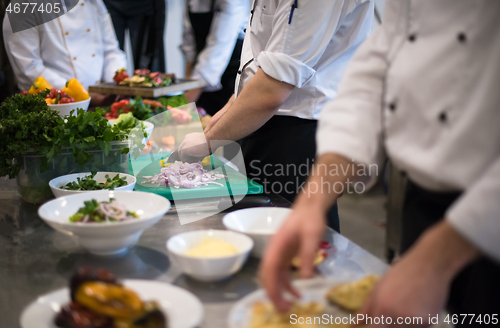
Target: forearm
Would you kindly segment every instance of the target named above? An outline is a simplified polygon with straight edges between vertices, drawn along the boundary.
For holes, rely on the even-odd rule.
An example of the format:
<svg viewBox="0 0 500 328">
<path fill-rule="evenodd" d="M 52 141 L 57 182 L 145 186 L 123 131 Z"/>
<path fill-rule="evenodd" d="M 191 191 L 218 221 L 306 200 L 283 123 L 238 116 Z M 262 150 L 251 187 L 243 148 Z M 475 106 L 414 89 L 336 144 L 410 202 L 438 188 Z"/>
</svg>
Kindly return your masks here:
<svg viewBox="0 0 500 328">
<path fill-rule="evenodd" d="M 346 158 L 338 154 L 332 153 L 328 153 L 319 156 L 314 165 L 304 186 L 304 191 L 300 194 L 295 203 L 296 207 L 305 206 L 312 206 L 320 209 L 326 213 L 338 197 L 342 194 L 336 190 L 343 189 L 348 180 L 355 177 L 352 174 L 353 170 L 349 167 L 356 164 L 350 161 Z M 341 188 L 336 186 L 343 186 Z"/>
<path fill-rule="evenodd" d="M 291 85 L 278 81 L 268 76 L 260 69 L 259 69 L 255 76 L 249 81 L 240 94 L 234 101 L 230 107 L 218 121 L 206 134 L 206 138 L 211 141 L 220 140 L 236 141 L 246 136 L 255 131 L 267 122 L 278 110 L 280 105 L 287 99 L 294 87 Z"/>
<path fill-rule="evenodd" d="M 193 62 L 186 62 L 185 78 L 188 79 L 190 79 L 193 71 Z"/>
<path fill-rule="evenodd" d="M 407 255 L 412 257 L 414 261 L 421 261 L 422 265 L 426 265 L 429 270 L 435 270 L 437 274 L 441 275 L 451 281 L 465 266 L 481 256 L 481 254 L 477 248 L 452 227 L 450 223 L 444 220 L 429 229 L 421 236 L 413 247 L 412 247 Z"/>
</svg>

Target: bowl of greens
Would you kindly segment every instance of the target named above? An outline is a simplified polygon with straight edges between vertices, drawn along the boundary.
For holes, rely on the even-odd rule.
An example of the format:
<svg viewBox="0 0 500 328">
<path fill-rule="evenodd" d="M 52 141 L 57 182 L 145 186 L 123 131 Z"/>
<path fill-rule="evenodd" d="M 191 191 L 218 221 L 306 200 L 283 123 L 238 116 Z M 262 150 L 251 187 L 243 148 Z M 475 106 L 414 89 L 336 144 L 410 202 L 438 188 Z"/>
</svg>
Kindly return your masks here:
<svg viewBox="0 0 500 328">
<path fill-rule="evenodd" d="M 86 172 L 84 173 L 79 173 L 66 175 L 53 179 L 49 182 L 49 186 L 56 198 L 87 192 L 90 192 L 102 190 L 133 190 L 137 181 L 135 177 L 129 174 L 113 172 L 98 172 L 96 173 Z"/>
<path fill-rule="evenodd" d="M 170 202 L 165 197 L 150 193 L 134 191 L 110 190 L 99 191 L 66 196 L 52 200 L 42 205 L 38 211 L 38 215 L 53 229 L 71 236 L 84 248 L 93 254 L 102 255 L 110 255 L 122 252 L 136 243 L 144 230 L 158 222 L 170 208 Z"/>
</svg>

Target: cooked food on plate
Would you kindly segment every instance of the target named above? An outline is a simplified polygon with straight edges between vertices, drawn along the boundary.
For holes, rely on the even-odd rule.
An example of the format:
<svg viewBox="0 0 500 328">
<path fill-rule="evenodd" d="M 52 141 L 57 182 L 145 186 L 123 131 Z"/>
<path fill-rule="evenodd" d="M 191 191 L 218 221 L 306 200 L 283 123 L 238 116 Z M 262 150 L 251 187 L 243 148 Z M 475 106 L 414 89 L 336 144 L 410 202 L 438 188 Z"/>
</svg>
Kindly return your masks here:
<svg viewBox="0 0 500 328">
<path fill-rule="evenodd" d="M 165 187 L 181 188 L 192 188 L 206 186 L 209 184 L 215 184 L 222 187 L 223 184 L 214 181 L 226 177 L 222 174 L 220 174 L 213 171 L 209 172 L 203 168 L 202 162 L 192 163 L 185 163 L 177 161 L 166 167 L 162 167 L 160 173 L 153 176 L 143 176 L 146 180 L 141 183 L 146 184 L 154 184 Z M 162 165 L 166 162 L 165 160 L 159 164 Z"/>
<path fill-rule="evenodd" d="M 380 278 L 375 275 L 369 275 L 358 281 L 344 283 L 334 287 L 327 292 L 326 297 L 332 304 L 350 312 L 355 312 L 361 309 L 363 304 L 371 292 L 373 288 Z"/>
<path fill-rule="evenodd" d="M 84 202 L 84 207 L 82 207 L 73 215 L 69 218 L 70 222 L 80 222 L 84 223 L 103 222 L 111 222 L 124 221 L 137 219 L 140 217 L 136 212 L 128 211 L 125 204 L 116 200 L 111 198 L 109 202 L 99 202 L 94 199 Z"/>
<path fill-rule="evenodd" d="M 130 78 L 125 69 L 123 68 L 116 71 L 115 74 L 114 79 L 116 83 L 122 86 L 141 87 L 161 87 L 168 86 L 175 82 L 175 75 L 158 72 L 151 72 L 147 69 L 138 69 L 134 71 L 134 75 Z"/>
<path fill-rule="evenodd" d="M 205 238 L 199 244 L 185 252 L 185 256 L 186 255 L 197 257 L 221 257 L 233 255 L 237 253 L 238 251 L 233 245 L 223 240 L 216 238 Z"/>
<path fill-rule="evenodd" d="M 271 328 L 306 327 L 310 328 L 315 327 L 322 327 L 319 325 L 308 322 L 307 318 L 321 317 L 324 313 L 324 305 L 314 302 L 303 304 L 294 303 L 289 311 L 285 313 L 278 312 L 272 303 L 256 302 L 253 305 L 249 328 Z M 291 315 L 297 315 L 293 317 L 297 320 L 291 320 Z M 303 325 L 299 323 L 303 321 Z"/>
<path fill-rule="evenodd" d="M 94 178 L 96 174 L 94 171 L 91 175 L 86 176 L 82 178 L 78 177 L 76 181 L 71 182 L 62 187 L 61 189 L 71 190 L 78 191 L 101 190 L 114 190 L 115 188 L 127 185 L 126 178 L 125 176 L 120 178 L 120 174 L 118 173 L 112 178 L 107 174 L 105 175 L 106 181 L 103 183 L 98 183 Z"/>
<path fill-rule="evenodd" d="M 327 257 L 327 253 L 324 250 L 320 249 L 321 250 L 318 250 L 314 259 L 313 265 L 316 266 L 323 262 L 326 257 Z M 297 256 L 293 258 L 291 263 L 293 267 L 298 268 L 300 268 L 300 258 Z"/>
<path fill-rule="evenodd" d="M 70 290 L 71 302 L 63 307 L 55 317 L 54 322 L 57 327 L 68 328 L 167 328 L 166 315 L 160 310 L 160 306 L 154 301 L 144 301 L 133 291 L 121 285 L 111 273 L 103 269 L 95 270 L 88 268 L 80 268 L 70 281 Z"/>
<path fill-rule="evenodd" d="M 316 255 L 314 259 L 313 265 L 316 266 L 323 262 L 327 257 L 328 256 L 327 251 L 328 250 L 332 248 L 332 247 L 329 243 L 325 241 L 321 241 L 318 247 L 318 249 Z M 291 263 L 293 267 L 298 268 L 300 268 L 300 258 L 297 256 L 293 258 Z"/>
</svg>

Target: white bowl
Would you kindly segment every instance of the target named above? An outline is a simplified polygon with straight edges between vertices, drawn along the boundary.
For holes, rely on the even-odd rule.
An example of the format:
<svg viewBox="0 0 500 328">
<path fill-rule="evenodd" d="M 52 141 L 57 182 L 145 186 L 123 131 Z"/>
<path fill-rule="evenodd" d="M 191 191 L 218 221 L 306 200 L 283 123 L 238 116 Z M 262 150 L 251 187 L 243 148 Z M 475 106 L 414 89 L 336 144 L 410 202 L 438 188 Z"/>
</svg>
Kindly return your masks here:
<svg viewBox="0 0 500 328">
<path fill-rule="evenodd" d="M 70 182 L 77 181 L 77 178 L 82 178 L 91 174 L 89 171 L 84 173 L 79 173 L 67 175 L 52 179 L 49 183 L 49 185 L 53 193 L 56 198 L 61 197 L 77 194 L 92 192 L 93 193 L 97 191 L 78 191 L 62 189 L 64 186 Z M 94 178 L 98 183 L 104 183 L 106 180 L 105 175 L 108 174 L 110 178 L 114 178 L 118 173 L 121 178 L 126 176 L 127 185 L 115 188 L 114 190 L 133 190 L 137 181 L 135 177 L 131 175 L 122 173 L 112 172 L 97 172 Z"/>
<path fill-rule="evenodd" d="M 89 193 L 84 193 L 58 198 L 42 205 L 38 211 L 38 215 L 49 225 L 57 231 L 76 237 L 80 245 L 91 253 L 99 255 L 110 255 L 124 251 L 129 247 L 135 244 L 144 230 L 159 221 L 170 208 L 170 202 L 165 198 L 151 193 L 132 191 L 97 191 Z M 69 221 L 69 217 L 77 212 L 79 208 L 83 206 L 85 202 L 94 199 L 98 201 L 108 201 L 111 197 L 126 204 L 128 210 L 136 212 L 140 217 L 139 219 L 120 222 L 98 223 L 73 223 Z"/>
<path fill-rule="evenodd" d="M 167 242 L 167 248 L 169 252 L 169 256 L 173 263 L 177 265 L 184 273 L 195 279 L 203 281 L 216 281 L 224 279 L 234 274 L 240 270 L 247 259 L 250 252 L 253 246 L 252 240 L 245 235 L 229 231 L 221 230 L 201 230 L 189 232 L 179 234 L 170 238 Z M 206 238 L 217 238 L 229 243 L 237 249 L 237 253 L 233 255 L 221 257 L 196 257 L 184 254 L 185 252 L 194 247 Z"/>
<path fill-rule="evenodd" d="M 276 233 L 285 220 L 287 216 L 291 214 L 292 210 L 288 208 L 272 207 L 257 207 L 239 210 L 238 210 L 225 215 L 223 219 L 223 223 L 227 229 L 245 234 L 251 238 L 255 244 L 251 255 L 260 258 L 262 257 L 272 236 Z"/>
<path fill-rule="evenodd" d="M 53 104 L 47 105 L 51 108 L 55 110 L 59 111 L 59 116 L 64 117 L 70 114 L 72 109 L 82 108 L 86 112 L 88 108 L 90 103 L 91 98 L 89 98 L 89 99 L 77 102 L 61 104 Z"/>
</svg>

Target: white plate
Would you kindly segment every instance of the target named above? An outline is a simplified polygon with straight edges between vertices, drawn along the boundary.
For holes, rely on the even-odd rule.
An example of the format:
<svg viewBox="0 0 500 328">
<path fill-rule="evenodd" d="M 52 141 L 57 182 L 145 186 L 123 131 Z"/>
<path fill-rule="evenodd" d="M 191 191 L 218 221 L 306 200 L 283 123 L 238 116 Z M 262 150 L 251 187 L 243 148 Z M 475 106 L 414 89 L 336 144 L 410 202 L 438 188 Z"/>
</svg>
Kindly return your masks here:
<svg viewBox="0 0 500 328">
<path fill-rule="evenodd" d="M 344 281 L 321 278 L 314 278 L 316 279 L 304 280 L 297 280 L 292 283 L 300 292 L 302 297 L 298 302 L 302 304 L 313 301 L 325 305 L 325 313 L 336 316 L 345 316 L 346 312 L 329 305 L 325 297 L 326 292 L 332 287 Z M 228 316 L 228 328 L 248 328 L 251 318 L 251 311 L 254 303 L 259 301 L 264 302 L 270 302 L 264 289 L 260 289 L 243 298 L 233 306 Z"/>
<path fill-rule="evenodd" d="M 165 283 L 155 281 L 139 280 L 123 280 L 123 284 L 127 287 L 133 290 L 144 300 L 156 300 L 161 306 L 167 317 L 169 328 L 192 328 L 200 324 L 203 316 L 203 307 L 199 299 L 189 292 L 181 288 Z M 69 288 L 64 288 L 41 296 L 27 307 L 21 315 L 20 322 L 21 328 L 57 328 L 53 322 L 54 317 L 61 307 L 69 302 Z"/>
</svg>

